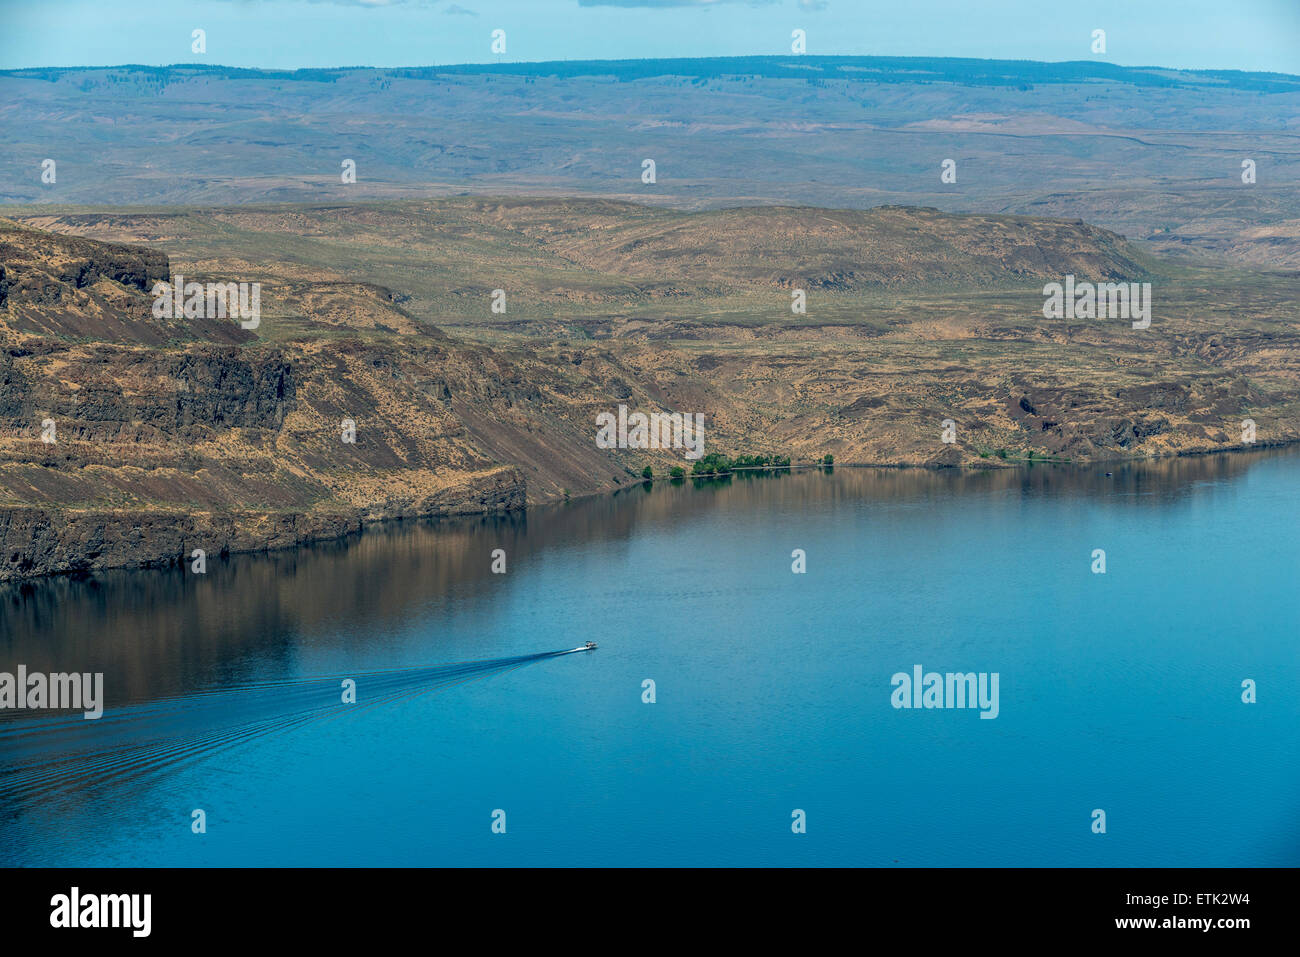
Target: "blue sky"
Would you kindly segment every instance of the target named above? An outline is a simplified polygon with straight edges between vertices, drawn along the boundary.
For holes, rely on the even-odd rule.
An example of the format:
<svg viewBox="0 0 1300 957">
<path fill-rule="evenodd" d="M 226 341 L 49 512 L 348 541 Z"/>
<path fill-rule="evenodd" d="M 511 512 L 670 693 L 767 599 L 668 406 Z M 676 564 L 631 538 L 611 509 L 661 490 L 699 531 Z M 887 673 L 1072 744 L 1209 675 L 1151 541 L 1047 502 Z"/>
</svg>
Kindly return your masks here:
<svg viewBox="0 0 1300 957">
<path fill-rule="evenodd" d="M 1045 60 L 1092 59 L 1091 32 L 1098 27 L 1107 31 L 1107 54 L 1098 58 L 1121 64 L 1300 72 L 1300 0 L 823 0 L 0 0 L 0 68 L 138 63 L 163 64 L 194 61 L 266 68 L 354 65 L 405 66 L 507 60 L 588 59 L 789 53 L 791 30 L 805 29 L 809 54 L 960 56 Z M 495 58 L 490 50 L 492 30 L 506 30 L 506 55 Z M 207 54 L 191 53 L 191 30 L 206 30 Z"/>
</svg>

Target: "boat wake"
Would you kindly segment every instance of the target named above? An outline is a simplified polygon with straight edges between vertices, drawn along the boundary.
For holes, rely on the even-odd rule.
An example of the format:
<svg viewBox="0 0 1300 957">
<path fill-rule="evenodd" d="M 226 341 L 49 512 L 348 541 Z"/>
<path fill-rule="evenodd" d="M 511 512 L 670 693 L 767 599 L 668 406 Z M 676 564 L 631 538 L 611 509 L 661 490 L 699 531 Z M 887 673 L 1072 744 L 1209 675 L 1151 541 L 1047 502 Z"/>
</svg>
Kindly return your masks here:
<svg viewBox="0 0 1300 957">
<path fill-rule="evenodd" d="M 164 698 L 106 711 L 98 720 L 50 714 L 0 721 L 0 804 L 17 811 L 58 794 L 156 775 L 229 750 L 262 737 L 352 716 L 356 713 L 444 691 L 554 657 L 592 649 L 585 647 L 503 658 L 405 668 L 260 681 Z M 345 703 L 348 682 L 354 682 L 354 703 Z"/>
</svg>

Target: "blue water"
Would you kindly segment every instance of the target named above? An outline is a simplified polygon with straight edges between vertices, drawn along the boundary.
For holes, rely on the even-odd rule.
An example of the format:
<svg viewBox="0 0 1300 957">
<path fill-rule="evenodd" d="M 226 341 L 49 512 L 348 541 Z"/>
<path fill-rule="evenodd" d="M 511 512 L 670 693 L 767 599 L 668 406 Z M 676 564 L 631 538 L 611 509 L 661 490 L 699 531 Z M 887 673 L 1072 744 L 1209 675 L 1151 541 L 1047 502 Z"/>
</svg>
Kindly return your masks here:
<svg viewBox="0 0 1300 957">
<path fill-rule="evenodd" d="M 398 526 L 343 544 L 219 563 L 201 578 L 182 570 L 113 573 L 88 581 L 54 580 L 0 592 L 0 669 L 103 671 L 110 701 L 104 722 L 164 697 L 243 687 L 253 682 L 520 656 L 598 641 L 600 650 L 488 670 L 474 680 L 296 726 L 137 776 L 80 782 L 29 800 L 0 794 L 0 856 L 6 864 L 63 865 L 1300 865 L 1300 518 L 1300 456 L 1261 453 L 1099 469 L 1046 466 L 990 473 L 847 469 L 699 485 L 667 483 L 517 517 Z M 924 670 L 999 673 L 1000 715 L 982 721 L 977 710 L 893 709 L 891 675 Z M 506 549 L 507 573 L 491 574 L 491 550 Z M 207 834 L 191 834 L 192 809 L 207 811 Z M 807 573 L 791 573 L 794 548 L 807 551 Z M 1243 679 L 1257 682 L 1258 703 L 1241 702 Z M 1094 548 L 1106 550 L 1106 574 L 1092 574 Z M 793 810 L 806 812 L 807 833 L 792 833 Z M 1096 808 L 1106 811 L 1106 834 L 1091 832 Z M 642 703 L 644 679 L 655 681 L 656 703 Z M 505 811 L 506 833 L 492 833 L 494 810 Z"/>
</svg>

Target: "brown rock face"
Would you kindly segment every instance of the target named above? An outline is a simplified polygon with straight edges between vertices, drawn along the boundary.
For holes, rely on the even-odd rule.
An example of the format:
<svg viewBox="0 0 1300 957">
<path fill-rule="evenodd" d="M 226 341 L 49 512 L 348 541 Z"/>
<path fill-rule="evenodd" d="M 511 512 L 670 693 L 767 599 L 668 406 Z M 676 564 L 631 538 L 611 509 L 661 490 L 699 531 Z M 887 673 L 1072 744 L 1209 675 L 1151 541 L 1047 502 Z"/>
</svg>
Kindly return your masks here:
<svg viewBox="0 0 1300 957">
<path fill-rule="evenodd" d="M 1003 467 L 1033 457 L 1079 462 L 1239 449 L 1244 419 L 1257 422 L 1259 447 L 1300 439 L 1300 343 L 1289 276 L 1169 272 L 1113 234 L 1080 223 L 1011 216 L 949 216 L 930 209 L 738 209 L 689 214 L 606 201 L 469 199 L 435 202 L 49 217 L 46 224 L 114 238 L 164 236 L 188 257 L 169 266 L 193 280 L 262 284 L 262 324 L 252 332 L 231 319 L 153 317 L 151 286 L 170 271 L 166 252 L 0 223 L 0 579 L 178 561 L 199 547 L 208 554 L 276 548 L 357 531 L 369 522 L 461 512 L 488 512 L 611 489 L 691 462 L 679 451 L 597 447 L 595 417 L 618 408 L 703 415 L 706 451 L 852 464 Z M 1042 285 L 1063 275 L 1151 281 L 1154 321 L 1143 331 L 1124 321 L 1044 319 Z M 308 265 L 280 254 L 284 235 L 313 237 L 322 262 Z M 509 312 L 489 311 L 488 292 L 508 289 Z M 791 312 L 793 289 L 808 292 L 806 313 Z M 243 237 L 237 259 L 228 246 L 232 227 Z"/>
<path fill-rule="evenodd" d="M 416 347 L 401 350 L 348 339 L 270 346 L 228 319 L 154 319 L 151 284 L 168 276 L 168 259 L 158 251 L 63 237 L 0 223 L 4 307 L 0 314 L 0 579 L 177 562 L 199 548 L 210 554 L 281 548 L 354 532 L 368 522 L 403 517 L 524 508 L 525 476 L 475 450 L 449 406 L 448 352 L 433 344 L 443 338 L 436 330 L 419 331 Z M 374 302 L 380 319 L 390 293 L 335 283 L 330 299 Z M 359 422 L 354 442 L 343 441 L 343 419 Z M 456 383 L 463 395 L 481 388 L 481 381 Z M 393 312 L 394 320 L 411 328 L 411 319 Z"/>
<path fill-rule="evenodd" d="M 34 230 L 0 218 L 0 307 L 5 308 L 4 325 L 15 332 L 159 345 L 180 341 L 246 342 L 255 337 L 232 322 L 207 319 L 161 319 L 153 316 L 151 291 L 155 283 L 171 280 L 168 257 L 162 250 L 71 237 Z"/>
<path fill-rule="evenodd" d="M 110 510 L 73 510 L 54 508 L 0 508 L 0 580 L 73 572 L 91 572 L 114 568 L 138 568 L 190 562 L 197 548 L 210 558 L 233 553 L 281 549 L 362 532 L 367 522 L 356 513 L 231 510 L 210 511 Z M 506 469 L 432 496 L 420 503 L 419 514 L 437 515 L 501 511 L 524 508 L 525 500 L 522 478 Z"/>
</svg>

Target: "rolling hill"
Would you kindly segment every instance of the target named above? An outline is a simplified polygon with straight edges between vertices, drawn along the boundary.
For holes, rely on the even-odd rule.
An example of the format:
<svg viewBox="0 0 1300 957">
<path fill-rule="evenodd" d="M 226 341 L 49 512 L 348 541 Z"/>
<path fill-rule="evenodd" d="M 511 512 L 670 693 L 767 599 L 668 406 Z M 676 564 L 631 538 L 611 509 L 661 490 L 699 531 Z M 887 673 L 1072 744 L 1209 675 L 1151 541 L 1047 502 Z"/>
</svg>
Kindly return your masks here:
<svg viewBox="0 0 1300 957">
<path fill-rule="evenodd" d="M 1240 420 L 1256 420 L 1260 447 L 1296 441 L 1300 391 L 1296 285 L 1283 274 L 1195 268 L 1156 260 L 1117 235 L 1082 223 L 894 208 L 856 211 L 771 206 L 688 213 L 600 200 L 496 199 L 124 211 L 42 210 L 0 227 L 0 578 L 176 561 L 192 551 L 258 550 L 344 534 L 375 520 L 506 509 L 632 485 L 646 464 L 659 474 L 686 461 L 679 450 L 598 449 L 594 416 L 618 407 L 704 414 L 709 452 L 787 454 L 805 464 L 832 452 L 838 464 L 995 466 L 1030 459 L 1085 461 L 1241 448 Z M 1081 280 L 1120 279 L 1153 283 L 1153 325 L 1142 331 L 1121 320 L 1044 320 L 1042 286 L 1070 272 Z M 248 332 L 229 319 L 154 319 L 150 284 L 178 271 L 197 281 L 261 282 L 266 292 L 260 326 Z M 807 286 L 807 313 L 791 313 L 791 288 Z M 489 309 L 495 288 L 506 290 L 506 312 Z M 955 424 L 955 442 L 941 439 L 945 419 Z"/>
</svg>

